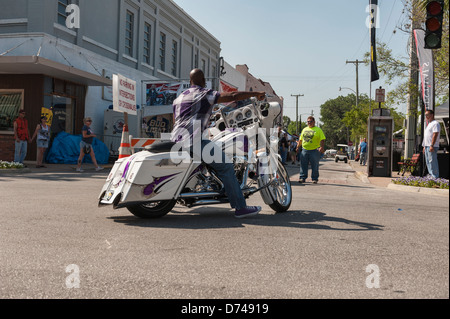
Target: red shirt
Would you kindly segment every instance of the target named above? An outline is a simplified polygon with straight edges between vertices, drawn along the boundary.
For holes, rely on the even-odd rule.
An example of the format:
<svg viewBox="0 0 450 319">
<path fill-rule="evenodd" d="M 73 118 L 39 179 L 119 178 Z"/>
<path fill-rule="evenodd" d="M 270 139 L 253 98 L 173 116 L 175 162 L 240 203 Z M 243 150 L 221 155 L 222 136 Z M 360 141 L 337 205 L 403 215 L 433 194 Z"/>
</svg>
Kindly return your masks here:
<svg viewBox="0 0 450 319">
<path fill-rule="evenodd" d="M 25 141 L 29 139 L 28 125 L 28 121 L 24 118 L 20 118 L 20 117 L 16 119 L 17 127 L 17 136 L 19 140 Z"/>
</svg>

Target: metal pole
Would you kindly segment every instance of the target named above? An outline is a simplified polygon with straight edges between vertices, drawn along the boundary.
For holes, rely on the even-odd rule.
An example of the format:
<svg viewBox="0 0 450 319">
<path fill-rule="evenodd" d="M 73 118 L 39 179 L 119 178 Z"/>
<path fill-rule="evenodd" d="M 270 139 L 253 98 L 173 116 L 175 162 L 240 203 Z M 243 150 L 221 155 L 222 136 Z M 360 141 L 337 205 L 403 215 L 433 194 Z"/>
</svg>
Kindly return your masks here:
<svg viewBox="0 0 450 319">
<path fill-rule="evenodd" d="M 359 61 L 358 59 L 355 61 L 346 61 L 346 64 L 353 63 L 351 64 L 355 64 L 356 68 L 356 98 L 357 108 L 359 105 L 359 64 L 364 63 L 366 62 L 362 61 Z"/>
<path fill-rule="evenodd" d="M 418 70 L 419 66 L 415 41 L 413 35 L 410 44 L 410 58 L 409 93 L 407 107 L 408 107 L 407 116 L 407 122 L 405 150 L 404 158 L 411 158 L 414 152 L 416 142 L 417 122 L 418 100 L 418 91 L 417 87 L 419 78 Z M 420 27 L 420 24 L 417 20 L 418 11 L 417 0 L 413 0 L 412 7 L 412 15 L 411 34 L 413 34 L 413 30 Z"/>
<path fill-rule="evenodd" d="M 299 107 L 298 103 L 299 97 L 303 97 L 305 95 L 301 94 L 297 94 L 299 95 L 291 95 L 292 97 L 296 97 L 296 135 L 300 134 L 299 133 L 299 125 L 302 125 L 299 122 Z"/>
</svg>

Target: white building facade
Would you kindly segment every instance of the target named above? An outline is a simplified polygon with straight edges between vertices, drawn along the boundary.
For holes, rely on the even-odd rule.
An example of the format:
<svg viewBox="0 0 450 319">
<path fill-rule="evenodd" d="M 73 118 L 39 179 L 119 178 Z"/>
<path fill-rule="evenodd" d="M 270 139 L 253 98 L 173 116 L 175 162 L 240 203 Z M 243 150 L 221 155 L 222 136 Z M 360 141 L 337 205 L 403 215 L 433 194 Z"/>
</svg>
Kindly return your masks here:
<svg viewBox="0 0 450 319">
<path fill-rule="evenodd" d="M 20 109 L 26 109 L 31 131 L 42 114 L 52 115 L 52 134 L 64 131 L 70 134 L 81 134 L 82 118 L 89 117 L 93 119 L 92 127 L 99 138 L 104 134 L 104 115 L 112 104 L 111 75 L 120 74 L 137 82 L 137 101 L 140 108 L 139 115 L 130 122 L 130 134 L 140 136 L 143 124 L 154 117 L 162 118 L 170 128 L 172 119 L 172 105 L 162 98 L 163 94 L 155 95 L 155 100 L 150 98 L 151 85 L 181 82 L 189 79 L 189 72 L 196 67 L 203 69 L 212 88 L 219 89 L 219 74 L 220 42 L 171 0 L 1 0 L 0 21 L 0 152 L 4 156 L 3 160 L 11 160 L 14 144 L 12 124 Z M 27 160 L 34 160 L 35 152 L 32 145 Z"/>
</svg>

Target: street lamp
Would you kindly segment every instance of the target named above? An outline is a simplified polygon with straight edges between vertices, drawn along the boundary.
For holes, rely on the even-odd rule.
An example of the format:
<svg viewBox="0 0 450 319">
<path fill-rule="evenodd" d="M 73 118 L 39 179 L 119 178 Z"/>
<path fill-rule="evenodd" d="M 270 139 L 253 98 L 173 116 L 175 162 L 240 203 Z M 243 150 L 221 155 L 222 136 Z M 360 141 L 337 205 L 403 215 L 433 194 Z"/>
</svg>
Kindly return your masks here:
<svg viewBox="0 0 450 319">
<path fill-rule="evenodd" d="M 351 90 L 354 94 L 355 92 L 356 98 L 356 105 L 358 108 L 359 100 L 358 95 L 356 91 L 350 88 L 345 87 L 341 87 L 340 86 L 339 91 L 342 91 L 344 89 Z"/>
</svg>

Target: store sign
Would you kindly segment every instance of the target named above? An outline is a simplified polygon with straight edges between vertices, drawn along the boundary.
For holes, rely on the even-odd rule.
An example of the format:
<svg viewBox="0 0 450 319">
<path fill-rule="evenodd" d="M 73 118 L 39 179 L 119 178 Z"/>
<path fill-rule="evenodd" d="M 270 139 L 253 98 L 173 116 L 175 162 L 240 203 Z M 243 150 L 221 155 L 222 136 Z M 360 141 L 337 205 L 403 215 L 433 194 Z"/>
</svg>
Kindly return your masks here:
<svg viewBox="0 0 450 319">
<path fill-rule="evenodd" d="M 377 89 L 376 92 L 375 102 L 382 103 L 386 102 L 385 101 L 385 89 Z"/>
<path fill-rule="evenodd" d="M 51 108 L 43 107 L 41 109 L 41 116 L 45 116 L 47 120 L 47 125 L 51 127 L 52 126 L 53 118 L 53 112 Z"/>
<path fill-rule="evenodd" d="M 172 119 L 173 119 L 171 114 L 167 114 L 165 115 L 152 116 L 144 117 L 143 119 L 141 136 L 145 136 L 151 138 L 160 138 L 162 133 L 168 133 L 172 131 L 173 122 Z"/>
<path fill-rule="evenodd" d="M 113 74 L 113 109 L 116 111 L 125 113 L 125 112 L 131 115 L 137 115 L 136 92 L 136 82 L 121 75 Z"/>
<path fill-rule="evenodd" d="M 181 93 L 190 88 L 190 83 L 186 81 L 179 82 L 162 82 L 146 83 L 146 106 L 163 106 L 172 105 L 174 101 Z M 207 80 L 206 86 L 209 90 L 212 86 L 212 82 Z"/>
</svg>

